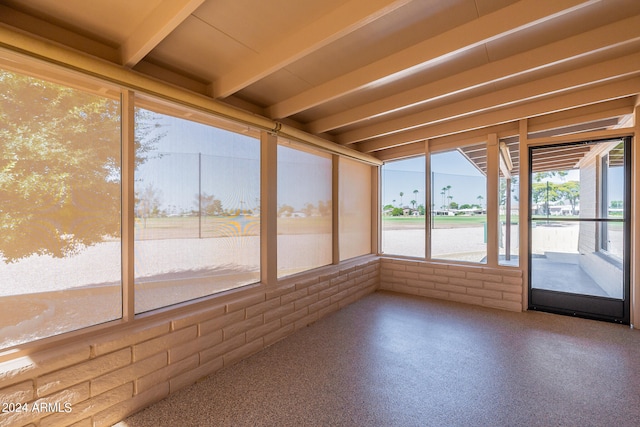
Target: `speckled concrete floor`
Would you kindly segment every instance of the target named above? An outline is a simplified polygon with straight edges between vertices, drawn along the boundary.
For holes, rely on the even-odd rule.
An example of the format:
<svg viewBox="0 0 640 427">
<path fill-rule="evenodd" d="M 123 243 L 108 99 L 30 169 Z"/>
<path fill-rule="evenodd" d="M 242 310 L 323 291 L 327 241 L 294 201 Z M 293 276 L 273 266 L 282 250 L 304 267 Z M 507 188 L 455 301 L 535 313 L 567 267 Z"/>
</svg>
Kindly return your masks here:
<svg viewBox="0 0 640 427">
<path fill-rule="evenodd" d="M 245 360 L 185 389 L 116 425 L 120 427 L 199 426 L 596 426 L 640 426 L 640 332 L 624 326 L 535 312 L 513 313 L 383 292 L 373 294 Z"/>
</svg>

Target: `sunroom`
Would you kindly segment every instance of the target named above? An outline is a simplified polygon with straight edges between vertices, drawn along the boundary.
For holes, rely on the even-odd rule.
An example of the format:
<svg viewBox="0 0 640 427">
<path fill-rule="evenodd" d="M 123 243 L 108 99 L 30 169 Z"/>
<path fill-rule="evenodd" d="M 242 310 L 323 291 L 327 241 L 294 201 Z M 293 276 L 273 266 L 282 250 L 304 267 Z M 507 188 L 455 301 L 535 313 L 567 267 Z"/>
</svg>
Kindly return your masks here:
<svg viewBox="0 0 640 427">
<path fill-rule="evenodd" d="M 76 422 L 110 425 L 160 399 L 244 359 L 377 292 L 417 296 L 512 312 L 540 311 L 619 323 L 630 329 L 640 320 L 638 221 L 640 94 L 640 3 L 630 0 L 545 2 L 516 0 L 270 2 L 191 0 L 65 2 L 12 0 L 0 3 L 0 142 L 2 149 L 0 180 L 0 395 L 8 402 L 73 402 L 74 413 L 2 412 L 0 425 L 70 425 Z"/>
</svg>

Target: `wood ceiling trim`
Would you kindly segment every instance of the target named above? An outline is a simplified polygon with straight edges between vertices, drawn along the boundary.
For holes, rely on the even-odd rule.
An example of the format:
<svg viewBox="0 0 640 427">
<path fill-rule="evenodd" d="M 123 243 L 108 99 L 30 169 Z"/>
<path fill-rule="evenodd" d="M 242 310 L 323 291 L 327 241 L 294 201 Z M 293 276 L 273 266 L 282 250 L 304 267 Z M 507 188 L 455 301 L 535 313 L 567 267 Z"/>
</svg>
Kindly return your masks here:
<svg viewBox="0 0 640 427">
<path fill-rule="evenodd" d="M 572 134 L 575 133 L 609 129 L 615 127 L 619 122 L 619 118 L 615 117 L 616 118 L 609 118 L 596 121 L 581 123 L 570 126 L 534 133 L 529 133 L 529 138 L 530 140 L 538 138 L 553 136 Z"/>
<path fill-rule="evenodd" d="M 454 28 L 359 69 L 317 86 L 267 108 L 271 118 L 284 118 L 350 93 L 371 84 L 385 79 L 400 78 L 430 63 L 468 50 L 483 44 L 509 35 L 519 30 L 533 26 L 590 5 L 598 0 L 557 0 L 553 2 L 541 2 L 537 0 L 523 0 Z"/>
<path fill-rule="evenodd" d="M 132 67 L 140 61 L 206 0 L 164 0 L 135 30 L 120 47 L 120 63 L 128 67 Z"/>
<path fill-rule="evenodd" d="M 404 158 L 413 157 L 425 154 L 425 145 L 424 141 L 418 141 L 413 143 L 397 147 L 392 148 L 376 153 L 376 157 L 382 161 L 397 160 Z"/>
<path fill-rule="evenodd" d="M 225 98 L 259 80 L 305 56 L 310 54 L 336 40 L 347 35 L 364 26 L 409 3 L 412 0 L 351 0 L 295 33 L 288 36 L 282 41 L 271 46 L 254 56 L 244 61 L 228 73 L 218 78 L 212 85 L 213 96 L 219 98 Z"/>
<path fill-rule="evenodd" d="M 640 76 L 627 79 L 620 80 L 573 92 L 558 95 L 494 111 L 487 112 L 434 125 L 394 134 L 355 144 L 358 150 L 368 153 L 420 140 L 435 138 L 499 124 L 570 109 L 596 103 L 636 95 L 640 90 Z"/>
<path fill-rule="evenodd" d="M 578 124 L 616 117 L 620 117 L 633 113 L 634 101 L 634 97 L 628 97 L 581 107 L 574 109 L 532 118 L 529 121 L 528 130 L 530 134 L 542 131 L 557 129 Z"/>
<path fill-rule="evenodd" d="M 373 125 L 341 134 L 337 138 L 337 142 L 345 145 L 361 141 L 432 124 L 453 118 L 475 114 L 510 106 L 516 103 L 527 102 L 551 94 L 571 91 L 581 87 L 600 83 L 604 81 L 639 73 L 640 53 L 636 53 L 611 60 L 587 66 L 582 68 L 551 76 L 446 105 Z"/>
<path fill-rule="evenodd" d="M 319 133 L 328 131 L 392 112 L 426 103 L 438 99 L 526 73 L 587 56 L 599 54 L 609 49 L 640 40 L 640 14 L 599 28 L 494 62 L 459 73 L 449 77 L 329 116 L 307 123 L 307 130 L 312 133 Z"/>
<path fill-rule="evenodd" d="M 628 128 L 618 128 L 603 130 L 593 131 L 575 134 L 555 136 L 528 140 L 528 145 L 532 147 L 554 144 L 561 144 L 575 142 L 579 142 L 600 140 L 621 138 L 627 136 L 633 136 L 635 131 L 633 127 Z"/>
<path fill-rule="evenodd" d="M 497 125 L 465 132 L 432 139 L 430 141 L 430 150 L 433 152 L 450 150 L 462 146 L 471 145 L 487 141 L 489 133 L 495 133 L 500 137 L 503 135 L 510 135 L 517 134 L 518 130 L 518 123 L 507 123 L 505 124 Z"/>
</svg>

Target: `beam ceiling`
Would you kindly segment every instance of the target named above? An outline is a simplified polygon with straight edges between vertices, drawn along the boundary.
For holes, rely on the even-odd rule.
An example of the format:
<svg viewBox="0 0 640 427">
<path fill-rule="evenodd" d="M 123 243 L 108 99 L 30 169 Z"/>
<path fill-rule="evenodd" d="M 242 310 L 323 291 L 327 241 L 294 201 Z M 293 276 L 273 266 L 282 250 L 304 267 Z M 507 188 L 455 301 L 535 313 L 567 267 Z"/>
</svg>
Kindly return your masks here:
<svg viewBox="0 0 640 427">
<path fill-rule="evenodd" d="M 424 152 L 424 140 L 431 140 L 431 146 L 444 148 L 481 142 L 489 132 L 501 138 L 517 137 L 520 119 L 528 119 L 530 138 L 633 126 L 632 113 L 640 93 L 640 1 L 632 0 L 366 0 L 308 2 L 273 0 L 268 3 L 245 0 L 96 0 L 90 3 L 82 0 L 4 0 L 0 6 L 0 28 L 102 60 L 111 67 L 127 69 L 233 109 L 280 128 L 353 149 L 387 160 Z M 0 41 L 5 48 L 12 50 L 9 40 Z"/>
</svg>

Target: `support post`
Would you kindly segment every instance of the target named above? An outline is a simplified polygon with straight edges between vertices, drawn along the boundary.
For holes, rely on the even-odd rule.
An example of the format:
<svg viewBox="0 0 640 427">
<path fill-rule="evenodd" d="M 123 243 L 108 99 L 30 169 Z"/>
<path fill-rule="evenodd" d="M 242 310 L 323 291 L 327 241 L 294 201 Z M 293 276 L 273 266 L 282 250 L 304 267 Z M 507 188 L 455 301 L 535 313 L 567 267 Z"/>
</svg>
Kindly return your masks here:
<svg viewBox="0 0 640 427">
<path fill-rule="evenodd" d="M 277 183 L 277 136 L 269 132 L 261 131 L 261 194 L 260 207 L 261 253 L 260 257 L 261 263 L 261 282 L 267 285 L 275 285 L 277 281 Z"/>
<path fill-rule="evenodd" d="M 122 316 L 124 321 L 133 320 L 135 313 L 135 297 L 134 250 L 135 228 L 135 190 L 134 183 L 135 161 L 135 122 L 134 95 L 133 91 L 127 90 L 122 93 L 122 123 L 121 133 L 122 155 L 121 163 L 122 177 L 121 183 L 122 201 L 121 211 L 122 255 L 122 303 L 123 311 Z"/>
<path fill-rule="evenodd" d="M 486 193 L 487 195 L 486 214 L 487 228 L 487 265 L 491 267 L 498 267 L 499 241 L 499 236 L 498 232 L 499 222 L 499 146 L 497 133 L 488 134 L 486 147 L 487 161 Z"/>
<path fill-rule="evenodd" d="M 522 290 L 522 308 L 524 312 L 528 309 L 529 271 L 529 219 L 531 207 L 530 208 L 529 189 L 530 182 L 529 165 L 530 162 L 528 148 L 528 119 L 521 119 L 519 123 L 519 175 L 520 179 L 519 198 L 519 250 L 520 266 L 523 275 L 522 278 L 523 285 Z"/>
</svg>

